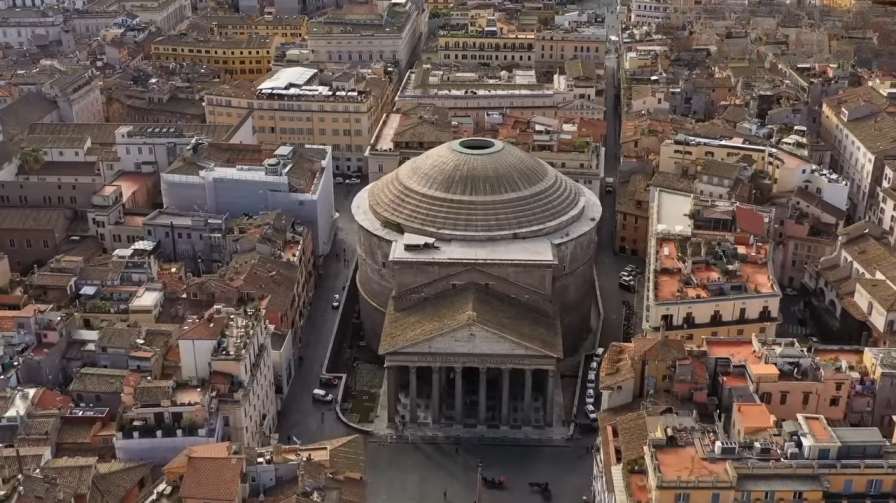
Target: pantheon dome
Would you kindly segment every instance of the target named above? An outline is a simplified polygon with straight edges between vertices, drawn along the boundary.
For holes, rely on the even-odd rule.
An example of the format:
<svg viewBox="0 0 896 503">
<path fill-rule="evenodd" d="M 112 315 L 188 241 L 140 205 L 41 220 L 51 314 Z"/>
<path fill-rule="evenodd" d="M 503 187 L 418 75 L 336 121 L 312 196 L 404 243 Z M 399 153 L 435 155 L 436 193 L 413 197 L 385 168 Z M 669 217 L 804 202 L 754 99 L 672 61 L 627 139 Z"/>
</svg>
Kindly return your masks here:
<svg viewBox="0 0 896 503">
<path fill-rule="evenodd" d="M 395 170 L 361 190 L 352 202 L 352 212 L 359 226 L 357 282 L 366 337 L 373 348 L 392 348 L 396 345 L 388 341 L 389 319 L 421 303 L 432 304 L 455 288 L 486 287 L 488 293 L 526 305 L 529 311 L 541 313 L 558 324 L 557 345 L 566 356 L 575 353 L 594 323 L 595 278 L 593 264 L 601 206 L 598 196 L 536 157 L 506 142 L 483 138 L 468 138 L 445 143 L 409 160 Z"/>
<path fill-rule="evenodd" d="M 398 169 L 373 185 L 369 197 L 369 209 L 382 222 L 398 226 L 405 231 L 440 239 L 485 240 L 520 238 L 544 235 L 567 226 L 581 215 L 584 206 L 579 185 L 542 161 L 504 142 L 481 138 L 469 138 L 446 143 L 408 161 Z"/>
</svg>

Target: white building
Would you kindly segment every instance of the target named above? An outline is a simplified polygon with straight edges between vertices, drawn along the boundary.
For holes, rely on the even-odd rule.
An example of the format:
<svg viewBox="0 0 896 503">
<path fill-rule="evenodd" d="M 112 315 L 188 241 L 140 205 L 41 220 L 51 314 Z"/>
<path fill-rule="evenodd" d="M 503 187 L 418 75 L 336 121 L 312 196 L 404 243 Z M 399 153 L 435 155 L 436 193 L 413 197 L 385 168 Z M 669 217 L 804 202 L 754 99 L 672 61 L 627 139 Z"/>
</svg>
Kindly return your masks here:
<svg viewBox="0 0 896 503">
<path fill-rule="evenodd" d="M 393 63 L 402 73 L 412 66 L 414 51 L 425 37 L 429 14 L 421 0 L 395 0 L 391 2 L 378 2 L 367 5 L 377 6 L 377 10 L 368 14 L 360 14 L 338 10 L 331 11 L 311 21 L 309 28 L 307 45 L 315 61 L 324 62 L 368 62 L 381 61 Z"/>
<path fill-rule="evenodd" d="M 245 213 L 253 215 L 266 211 L 279 210 L 298 219 L 311 229 L 316 253 L 322 255 L 328 254 L 333 239 L 335 214 L 331 149 L 327 146 L 309 145 L 300 147 L 281 146 L 270 157 L 259 145 L 211 144 L 197 148 L 196 154 L 189 153 L 174 163 L 170 169 L 161 175 L 161 189 L 165 208 L 183 211 L 199 211 L 219 214 L 240 215 Z M 263 162 L 233 161 L 240 154 L 247 159 L 264 159 Z"/>
<path fill-rule="evenodd" d="M 822 199 L 832 205 L 841 210 L 847 210 L 848 206 L 848 200 L 849 184 L 845 178 L 831 171 L 813 165 L 809 172 L 803 177 L 798 186 Z"/>
<path fill-rule="evenodd" d="M 60 43 L 62 37 L 63 17 L 61 13 L 52 13 L 36 8 L 12 8 L 3 10 L 3 15 L 0 19 L 0 43 L 20 48 L 29 48 L 46 46 L 51 43 Z"/>
<path fill-rule="evenodd" d="M 855 220 L 865 219 L 875 222 L 878 218 L 880 186 L 888 187 L 891 182 L 883 181 L 884 164 L 886 160 L 896 158 L 896 115 L 888 111 L 888 97 L 880 90 L 870 85 L 847 89 L 836 96 L 824 100 L 822 108 L 821 129 L 821 138 L 834 148 L 839 171 L 850 183 L 849 197 L 850 201 L 850 213 Z"/>
<path fill-rule="evenodd" d="M 217 388 L 218 412 L 222 417 L 222 439 L 237 442 L 247 447 L 266 446 L 277 425 L 277 402 L 275 394 L 274 374 L 270 342 L 270 328 L 266 323 L 260 310 L 253 313 L 251 309 L 244 315 L 235 310 L 226 309 L 222 312 L 227 315 L 224 336 L 219 340 L 209 363 L 210 371 L 218 376 L 217 382 L 225 376 L 226 388 L 213 380 L 211 384 Z"/>
<path fill-rule="evenodd" d="M 270 326 L 266 324 L 260 310 L 241 311 L 230 308 L 218 308 L 201 320 L 188 323 L 178 340 L 178 346 L 182 359 L 182 377 L 196 384 L 207 381 L 215 391 L 212 398 L 217 399 L 222 428 L 221 439 L 240 443 L 245 446 L 252 447 L 265 445 L 276 427 L 277 402 L 275 394 L 273 363 L 270 344 Z"/>
</svg>

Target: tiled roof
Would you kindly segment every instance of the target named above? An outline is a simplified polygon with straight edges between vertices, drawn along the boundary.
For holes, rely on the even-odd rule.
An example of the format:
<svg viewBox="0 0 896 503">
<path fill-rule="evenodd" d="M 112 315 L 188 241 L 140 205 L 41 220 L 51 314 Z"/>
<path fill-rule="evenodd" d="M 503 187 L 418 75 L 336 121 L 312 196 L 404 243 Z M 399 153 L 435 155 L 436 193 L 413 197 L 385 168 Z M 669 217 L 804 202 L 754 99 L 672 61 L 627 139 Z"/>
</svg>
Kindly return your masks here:
<svg viewBox="0 0 896 503">
<path fill-rule="evenodd" d="M 36 272 L 30 279 L 31 284 L 34 286 L 51 287 L 58 288 L 67 287 L 75 277 L 74 275 L 64 273 L 42 272 Z"/>
<path fill-rule="evenodd" d="M 151 468 L 148 464 L 118 461 L 96 464 L 97 471 L 93 481 L 96 488 L 101 495 L 104 503 L 116 503 L 125 501 L 125 496 L 143 479 L 149 476 Z"/>
<path fill-rule="evenodd" d="M 481 325 L 515 342 L 558 357 L 562 355 L 562 347 L 557 320 L 553 317 L 539 312 L 534 308 L 508 296 L 480 287 L 468 286 L 447 291 L 401 310 L 395 310 L 392 302 L 387 310 L 380 347 L 381 354 L 386 354 L 468 324 Z"/>
<path fill-rule="evenodd" d="M 94 433 L 98 428 L 98 423 L 84 422 L 64 421 L 59 430 L 57 441 L 60 444 L 85 444 L 90 443 Z"/>
<path fill-rule="evenodd" d="M 93 457 L 63 457 L 59 458 L 53 458 L 40 468 L 43 475 L 53 474 L 61 485 L 72 490 L 75 495 L 85 495 L 89 494 L 92 479 L 96 470 L 97 458 Z"/>
<path fill-rule="evenodd" d="M 88 367 L 83 367 L 75 376 L 69 388 L 69 392 L 102 393 L 107 393 L 122 392 L 124 387 L 124 382 L 130 371 L 125 370 L 111 369 Z"/>
<path fill-rule="evenodd" d="M 204 458 L 192 457 L 188 460 L 181 486 L 180 495 L 181 499 L 193 499 L 207 501 L 225 501 L 230 502 L 235 500 L 239 497 L 241 480 L 243 471 L 243 460 L 238 457 L 216 458 Z"/>
<path fill-rule="evenodd" d="M 857 280 L 857 285 L 864 290 L 879 304 L 888 312 L 896 309 L 896 290 L 890 285 L 888 281 L 884 280 L 865 278 L 861 278 Z"/>
<path fill-rule="evenodd" d="M 158 381 L 146 381 L 142 382 L 136 387 L 135 394 L 135 399 L 138 404 L 145 405 L 157 405 L 166 400 L 171 400 L 173 393 L 173 381 L 160 380 Z"/>
<path fill-rule="evenodd" d="M 24 133 L 31 123 L 40 122 L 58 110 L 57 102 L 47 99 L 41 92 L 30 92 L 24 94 L 0 110 L 0 123 L 2 127 L 4 139 L 8 141 L 15 139 Z"/>
<path fill-rule="evenodd" d="M 6 448 L 0 449 L 0 475 L 4 480 L 8 480 L 19 473 L 19 465 L 21 462 L 21 469 L 25 472 L 29 472 L 42 464 L 44 457 L 49 458 L 51 449 L 48 445 L 43 447 L 32 447 Z"/>
<path fill-rule="evenodd" d="M 216 340 L 220 338 L 226 327 L 227 321 L 227 316 L 219 316 L 211 319 L 212 320 L 201 319 L 185 326 L 178 338 L 180 340 Z"/>
<path fill-rule="evenodd" d="M 97 343 L 100 347 L 104 347 L 120 349 L 129 349 L 136 339 L 140 338 L 142 330 L 138 327 L 110 327 L 108 326 L 101 329 Z"/>
<path fill-rule="evenodd" d="M 2 208 L 0 211 L 0 229 L 11 230 L 30 229 L 46 229 L 53 230 L 59 235 L 64 235 L 72 218 L 72 213 L 64 209 L 11 208 Z"/>
</svg>

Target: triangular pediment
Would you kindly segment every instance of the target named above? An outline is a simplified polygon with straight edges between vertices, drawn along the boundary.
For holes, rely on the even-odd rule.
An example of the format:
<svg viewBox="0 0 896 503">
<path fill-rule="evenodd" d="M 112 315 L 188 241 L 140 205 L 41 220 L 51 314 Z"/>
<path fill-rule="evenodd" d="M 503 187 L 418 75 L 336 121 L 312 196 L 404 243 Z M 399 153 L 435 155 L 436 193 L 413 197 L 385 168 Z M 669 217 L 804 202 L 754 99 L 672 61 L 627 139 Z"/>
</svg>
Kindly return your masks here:
<svg viewBox="0 0 896 503">
<path fill-rule="evenodd" d="M 430 353 L 434 354 L 443 353 L 458 353 L 482 355 L 503 355 L 554 356 L 540 349 L 517 340 L 511 336 L 499 333 L 471 320 L 463 324 L 449 328 L 442 332 L 394 351 L 392 353 Z"/>
</svg>

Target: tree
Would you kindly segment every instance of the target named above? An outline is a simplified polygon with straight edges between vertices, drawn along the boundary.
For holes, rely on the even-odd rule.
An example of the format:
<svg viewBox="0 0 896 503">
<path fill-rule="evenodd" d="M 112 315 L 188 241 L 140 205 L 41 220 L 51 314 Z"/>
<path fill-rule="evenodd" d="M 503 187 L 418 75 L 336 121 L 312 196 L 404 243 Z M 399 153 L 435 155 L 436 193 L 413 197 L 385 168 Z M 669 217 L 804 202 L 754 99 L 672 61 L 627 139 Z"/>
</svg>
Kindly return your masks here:
<svg viewBox="0 0 896 503">
<path fill-rule="evenodd" d="M 36 172 L 44 162 L 44 158 L 43 151 L 34 147 L 30 147 L 22 150 L 19 154 L 19 158 L 20 164 L 27 172 L 32 173 Z"/>
</svg>

